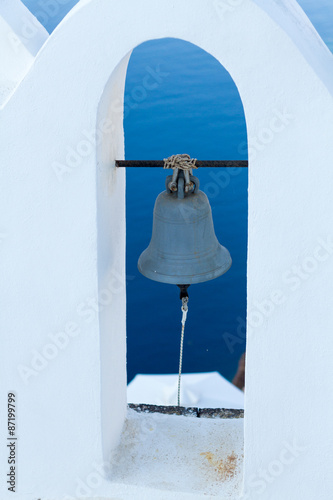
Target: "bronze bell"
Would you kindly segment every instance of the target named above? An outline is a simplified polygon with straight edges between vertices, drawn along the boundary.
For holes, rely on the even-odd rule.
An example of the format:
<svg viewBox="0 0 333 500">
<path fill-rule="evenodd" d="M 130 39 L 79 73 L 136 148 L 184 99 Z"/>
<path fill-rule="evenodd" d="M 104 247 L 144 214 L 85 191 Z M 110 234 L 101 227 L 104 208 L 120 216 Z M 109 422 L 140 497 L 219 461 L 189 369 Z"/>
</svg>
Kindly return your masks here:
<svg viewBox="0 0 333 500">
<path fill-rule="evenodd" d="M 213 224 L 211 208 L 206 194 L 199 190 L 199 180 L 187 171 L 175 169 L 173 176 L 168 176 L 166 180 L 166 190 L 159 195 L 156 200 L 154 210 L 152 236 L 149 246 L 141 255 L 138 262 L 138 269 L 143 275 L 152 280 L 164 283 L 179 285 L 187 285 L 199 283 L 214 279 L 228 271 L 231 266 L 232 261 L 228 250 L 219 243 L 216 237 Z"/>
</svg>

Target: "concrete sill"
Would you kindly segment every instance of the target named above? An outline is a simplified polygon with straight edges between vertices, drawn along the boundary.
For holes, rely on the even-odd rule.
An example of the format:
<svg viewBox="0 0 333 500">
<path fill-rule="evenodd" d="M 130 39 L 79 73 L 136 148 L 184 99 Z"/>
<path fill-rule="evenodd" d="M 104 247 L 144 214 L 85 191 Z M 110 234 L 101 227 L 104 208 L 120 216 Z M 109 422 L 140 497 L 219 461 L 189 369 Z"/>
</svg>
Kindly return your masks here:
<svg viewBox="0 0 333 500">
<path fill-rule="evenodd" d="M 121 442 L 112 459 L 112 473 L 109 479 L 116 485 L 115 493 L 125 499 L 132 497 L 150 499 L 188 498 L 212 498 L 235 499 L 240 497 L 242 481 L 243 457 L 243 410 L 182 408 L 174 407 L 160 407 L 152 405 L 129 405 L 128 414 L 122 435 Z"/>
</svg>

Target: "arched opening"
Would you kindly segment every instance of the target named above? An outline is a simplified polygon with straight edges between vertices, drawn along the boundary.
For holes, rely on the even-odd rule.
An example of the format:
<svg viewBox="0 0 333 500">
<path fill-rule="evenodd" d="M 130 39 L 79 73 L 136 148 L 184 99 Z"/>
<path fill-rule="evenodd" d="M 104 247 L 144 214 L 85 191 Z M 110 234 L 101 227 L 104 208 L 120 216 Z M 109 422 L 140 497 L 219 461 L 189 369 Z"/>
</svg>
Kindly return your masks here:
<svg viewBox="0 0 333 500">
<path fill-rule="evenodd" d="M 152 89 L 145 89 L 141 82 L 147 82 L 147 73 L 134 85 L 136 101 L 126 96 L 126 75 L 131 54 L 129 51 L 115 68 L 104 90 L 97 114 L 97 169 L 98 231 L 99 317 L 101 372 L 101 403 L 104 456 L 114 444 L 115 427 L 120 433 L 126 414 L 126 360 L 133 359 L 133 347 L 130 343 L 126 354 L 126 321 L 125 316 L 126 290 L 134 283 L 133 298 L 141 301 L 142 287 L 147 287 L 155 303 L 160 292 L 159 304 L 164 304 L 165 308 L 160 307 L 164 318 L 152 321 L 151 306 L 146 299 L 139 309 L 141 317 L 133 311 L 133 325 L 147 331 L 145 342 L 140 344 L 143 360 L 155 359 L 157 363 L 149 369 L 142 365 L 138 371 L 149 373 L 177 373 L 179 354 L 180 326 L 180 304 L 177 288 L 142 279 L 136 268 L 138 256 L 147 245 L 150 237 L 153 204 L 158 193 L 163 190 L 166 173 L 161 169 L 149 169 L 148 181 L 140 184 L 139 180 L 143 173 L 143 169 L 132 169 L 128 176 L 134 176 L 135 186 L 127 196 L 133 205 L 126 208 L 138 218 L 134 224 L 140 225 L 137 243 L 129 245 L 127 276 L 119 274 L 119 269 L 125 269 L 125 169 L 115 168 L 115 160 L 125 158 L 124 131 L 124 113 L 129 105 L 133 117 L 136 110 L 140 111 L 140 100 L 143 107 L 154 101 L 156 88 L 150 77 L 148 84 Z M 244 331 L 239 335 L 239 319 L 245 319 L 246 283 L 247 171 L 224 171 L 216 178 L 218 170 L 199 169 L 201 185 L 206 190 L 212 206 L 216 233 L 221 243 L 230 250 L 233 260 L 232 270 L 217 280 L 191 287 L 191 303 L 186 335 L 183 373 L 216 371 L 231 379 L 235 372 L 240 355 L 245 349 Z M 243 109 L 236 86 L 218 61 L 196 46 L 177 39 L 160 39 L 137 47 L 139 51 L 152 44 L 180 44 L 210 61 L 205 74 L 214 68 L 220 75 L 211 88 L 206 80 L 201 88 L 194 87 L 191 98 L 187 100 L 187 112 L 178 109 L 177 121 L 184 117 L 188 124 L 184 128 L 192 131 L 187 137 L 196 137 L 191 146 L 184 144 L 189 154 L 200 159 L 245 159 L 247 147 Z M 206 137 L 207 144 L 215 136 L 212 148 L 205 147 L 203 118 L 207 105 L 199 99 L 207 95 L 223 97 L 222 102 L 228 102 L 228 94 L 224 95 L 225 84 L 237 102 L 225 107 L 215 101 L 211 109 L 218 113 L 210 120 L 210 130 Z M 161 150 L 152 150 L 150 134 L 146 129 L 142 142 L 152 154 L 160 158 L 174 153 L 172 144 Z M 241 238 L 237 243 L 232 233 L 236 226 L 235 214 L 243 206 L 243 229 L 239 228 L 243 243 L 242 257 L 239 253 Z M 241 127 L 237 134 L 227 135 L 230 126 L 223 121 L 224 116 L 238 117 Z M 226 299 L 234 295 L 233 312 L 229 325 L 222 320 L 232 308 Z M 150 63 L 149 78 L 158 67 L 159 61 L 150 61 L 150 55 L 144 70 Z M 200 67 L 194 58 L 187 82 L 194 83 L 193 70 Z M 147 356 L 147 345 L 155 347 L 159 351 Z M 174 94 L 176 86 L 171 83 L 165 95 Z M 225 209 L 230 215 L 229 235 L 226 225 Z M 178 68 L 185 68 L 188 58 L 185 51 L 185 60 L 179 62 Z M 211 314 L 216 313 L 218 323 L 212 328 Z M 233 284 L 233 274 L 238 274 L 239 288 Z M 199 318 L 202 322 L 194 336 L 193 329 Z M 111 430 L 108 417 L 112 414 L 116 416 Z M 197 398 L 196 406 L 210 407 Z M 161 370 L 161 359 L 171 362 Z M 129 251 L 130 247 L 138 249 L 132 258 Z M 133 330 L 134 339 L 141 339 L 137 330 Z M 146 219 L 145 238 L 140 240 Z M 134 357 L 141 358 L 134 344 Z M 130 377 L 136 374 L 129 363 Z M 168 325 L 167 330 L 158 331 L 161 325 Z M 206 339 L 211 330 L 216 337 Z M 130 296 L 128 314 L 132 317 Z M 226 337 L 237 341 L 227 344 Z M 223 368 L 229 363 L 229 375 Z M 127 131 L 126 145 L 130 135 L 137 136 Z M 133 155 L 139 159 L 135 145 Z M 225 134 L 230 142 L 222 142 Z M 161 72 L 168 73 L 167 68 L 160 68 Z M 174 126 L 169 122 L 166 130 Z M 236 105 L 239 113 L 233 114 Z M 158 58 L 163 51 L 157 50 Z M 216 123 L 224 124 L 220 129 Z M 191 358 L 197 363 L 191 365 Z M 174 56 L 168 59 L 171 64 Z M 216 407 L 223 405 L 211 404 Z"/>
<path fill-rule="evenodd" d="M 131 61 L 129 53 L 118 65 L 111 77 L 101 103 L 98 126 L 105 117 L 110 119 L 108 132 L 104 135 L 98 155 L 99 241 L 100 290 L 104 288 L 105 271 L 117 269 L 125 253 L 125 214 L 117 208 L 122 205 L 125 191 L 124 169 L 114 169 L 114 159 L 161 159 L 174 153 L 185 152 L 199 159 L 246 159 L 247 149 L 244 113 L 236 86 L 218 61 L 196 46 L 178 39 L 159 39 L 138 46 Z M 117 421 L 112 423 L 122 427 L 119 416 L 119 399 L 114 382 L 126 357 L 123 333 L 126 329 L 118 313 L 123 307 L 126 287 L 128 304 L 128 324 L 127 363 L 129 378 L 138 373 L 177 373 L 179 357 L 180 321 L 179 291 L 176 287 L 148 281 L 137 271 L 137 258 L 150 241 L 152 213 L 155 197 L 163 190 L 166 173 L 161 169 L 127 169 L 127 269 L 118 294 L 116 290 L 109 308 L 100 310 L 100 319 L 102 374 L 102 426 L 105 457 L 109 451 L 110 418 L 117 410 Z M 221 491 L 238 495 L 241 491 L 243 459 L 243 418 L 207 419 L 203 425 L 195 419 L 184 419 L 183 424 L 190 427 L 193 434 L 182 431 L 181 422 L 170 417 L 171 428 L 162 420 L 167 415 L 138 414 L 138 420 L 131 412 L 129 416 L 113 461 L 113 480 L 131 485 L 150 486 L 177 491 L 208 492 L 219 497 Z M 198 173 L 202 188 L 208 196 L 212 207 L 216 233 L 221 243 L 229 249 L 233 258 L 233 267 L 227 274 L 216 280 L 191 287 L 189 320 L 187 324 L 183 372 L 219 371 L 230 380 L 236 371 L 238 359 L 245 348 L 244 335 L 229 351 L 225 333 L 237 338 L 238 316 L 245 319 L 246 301 L 247 188 L 247 170 L 233 171 L 200 169 Z M 231 462 L 231 472 L 214 475 L 208 486 L 206 474 L 216 465 L 228 471 Z M 143 61 L 131 78 L 131 63 L 135 62 L 136 51 Z M 163 464 L 162 470 L 156 483 L 155 464 Z M 125 146 L 122 150 L 123 110 L 124 114 Z M 193 480 L 198 466 L 202 472 L 198 482 Z M 236 132 L 230 127 L 234 120 L 239 126 Z M 125 460 L 130 446 L 132 460 Z M 172 73 L 174 80 L 167 81 L 168 73 Z M 137 467 L 146 472 L 137 474 Z M 229 315 L 230 323 L 222 319 Z M 189 471 L 185 462 L 194 468 Z M 126 71 L 129 78 L 125 87 Z M 200 76 L 200 67 L 206 68 Z M 184 95 L 186 103 L 180 104 Z"/>
<path fill-rule="evenodd" d="M 162 159 L 176 153 L 187 153 L 198 159 L 217 160 L 247 160 L 247 142 L 245 118 L 242 103 L 236 86 L 229 74 L 215 58 L 191 43 L 170 38 L 146 42 L 135 49 L 129 61 L 126 81 L 124 105 L 125 160 Z M 232 269 L 219 279 L 190 287 L 189 313 L 185 336 L 183 373 L 218 372 L 231 382 L 236 373 L 239 360 L 245 350 L 247 225 L 247 169 L 213 169 L 203 168 L 196 172 L 212 207 L 215 230 L 219 241 L 230 250 L 233 261 Z M 154 200 L 164 188 L 165 171 L 158 169 L 127 168 L 126 179 L 127 207 L 126 212 L 127 234 L 127 363 L 128 383 L 137 374 L 175 374 L 178 368 L 180 329 L 180 304 L 176 287 L 151 281 L 143 277 L 137 269 L 138 257 L 150 241 Z"/>
</svg>

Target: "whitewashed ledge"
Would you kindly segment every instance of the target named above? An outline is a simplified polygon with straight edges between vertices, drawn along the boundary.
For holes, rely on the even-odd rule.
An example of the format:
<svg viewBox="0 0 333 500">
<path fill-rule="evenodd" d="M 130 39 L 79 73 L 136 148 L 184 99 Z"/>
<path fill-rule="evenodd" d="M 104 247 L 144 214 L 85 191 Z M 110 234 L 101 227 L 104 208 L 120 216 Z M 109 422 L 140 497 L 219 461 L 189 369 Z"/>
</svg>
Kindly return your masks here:
<svg viewBox="0 0 333 500">
<path fill-rule="evenodd" d="M 112 467 L 109 479 L 114 485 L 114 499 L 124 500 L 136 498 L 151 500 L 216 498 L 223 499 L 236 499 L 240 497 L 242 484 L 243 454 L 243 410 L 202 410 L 193 408 L 161 407 L 150 405 L 130 405 L 120 443 L 112 459 Z"/>
</svg>

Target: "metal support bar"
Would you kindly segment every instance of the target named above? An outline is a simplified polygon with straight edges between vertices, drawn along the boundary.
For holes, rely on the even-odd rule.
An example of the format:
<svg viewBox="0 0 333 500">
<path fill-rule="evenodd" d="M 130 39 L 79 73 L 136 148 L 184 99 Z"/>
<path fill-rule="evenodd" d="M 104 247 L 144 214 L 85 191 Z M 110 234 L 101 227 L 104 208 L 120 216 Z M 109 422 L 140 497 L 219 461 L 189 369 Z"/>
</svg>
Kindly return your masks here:
<svg viewBox="0 0 333 500">
<path fill-rule="evenodd" d="M 227 161 L 197 160 L 195 165 L 199 168 L 248 168 L 248 161 Z M 152 168 L 163 168 L 164 164 L 164 160 L 116 160 L 115 165 L 119 168 L 123 168 L 125 167 L 130 168 L 134 167 L 139 168 L 147 167 Z"/>
</svg>

